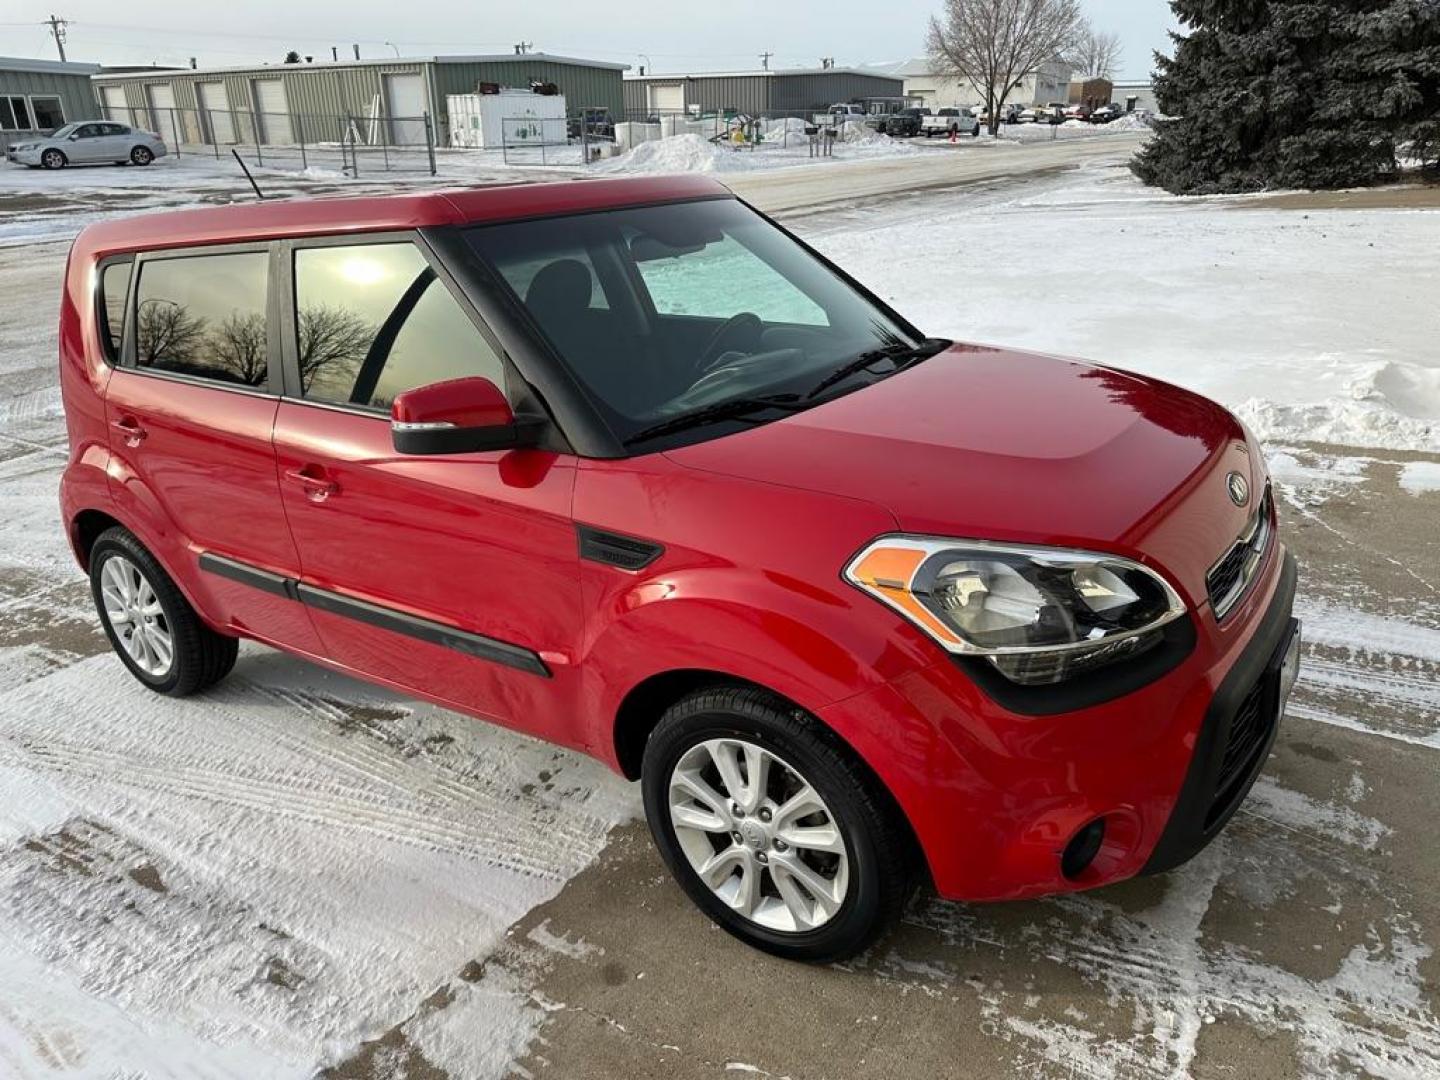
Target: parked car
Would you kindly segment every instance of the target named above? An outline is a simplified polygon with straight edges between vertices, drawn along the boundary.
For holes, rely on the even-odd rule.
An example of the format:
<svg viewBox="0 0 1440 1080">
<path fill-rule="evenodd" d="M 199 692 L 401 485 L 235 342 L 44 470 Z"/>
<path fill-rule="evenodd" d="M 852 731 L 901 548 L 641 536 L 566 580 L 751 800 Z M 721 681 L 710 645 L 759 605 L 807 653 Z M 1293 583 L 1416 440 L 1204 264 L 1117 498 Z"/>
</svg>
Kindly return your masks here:
<svg viewBox="0 0 1440 1080">
<path fill-rule="evenodd" d="M 1066 120 L 1075 120 L 1088 121 L 1091 115 L 1091 111 L 1089 107 L 1083 104 L 1073 104 L 1066 107 L 1063 111 L 1063 115 Z"/>
<path fill-rule="evenodd" d="M 21 141 L 10 145 L 6 157 L 13 162 L 35 168 L 59 169 L 69 165 L 87 164 L 148 165 L 155 159 L 167 153 L 165 142 L 157 135 L 111 121 L 85 121 L 65 125 L 49 135 Z"/>
<path fill-rule="evenodd" d="M 1108 123 L 1124 115 L 1125 110 L 1119 105 L 1112 103 L 1098 107 L 1090 114 L 1089 119 L 1092 123 L 1101 124 Z"/>
<path fill-rule="evenodd" d="M 958 135 L 977 136 L 980 128 L 979 120 L 969 108 L 942 108 L 922 120 L 922 131 L 927 138 L 936 135 L 949 136 L 952 132 Z"/>
<path fill-rule="evenodd" d="M 1220 405 L 1148 377 L 1048 356 L 930 338 L 837 267 L 707 178 L 683 176 L 493 187 L 366 198 L 263 202 L 106 220 L 83 228 L 71 249 L 61 305 L 60 382 L 71 449 L 60 489 L 63 524 L 118 659 L 148 689 L 177 697 L 209 687 L 233 669 L 241 636 L 591 755 L 641 784 L 652 836 L 681 887 L 722 928 L 755 946 L 793 959 L 833 960 L 865 947 L 898 915 L 917 877 L 956 900 L 1010 899 L 1085 889 L 1180 865 L 1215 837 L 1263 767 L 1296 672 L 1295 563 L 1279 540 L 1269 478 L 1257 440 Z"/>
<path fill-rule="evenodd" d="M 1065 121 L 1064 107 L 1056 104 L 1041 106 L 1032 106 L 1022 111 L 1018 123 L 1033 123 L 1059 125 Z"/>
<path fill-rule="evenodd" d="M 884 133 L 893 137 L 912 137 L 922 133 L 924 120 L 932 115 L 930 108 L 903 108 L 885 117 L 881 129 Z"/>
</svg>

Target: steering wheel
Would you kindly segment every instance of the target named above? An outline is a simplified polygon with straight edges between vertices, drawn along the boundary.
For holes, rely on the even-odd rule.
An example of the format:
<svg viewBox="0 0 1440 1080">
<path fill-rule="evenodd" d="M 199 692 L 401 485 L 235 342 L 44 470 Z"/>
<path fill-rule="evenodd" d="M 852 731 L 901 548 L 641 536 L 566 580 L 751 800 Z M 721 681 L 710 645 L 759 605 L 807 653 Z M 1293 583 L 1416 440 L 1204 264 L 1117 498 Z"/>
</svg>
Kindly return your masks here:
<svg viewBox="0 0 1440 1080">
<path fill-rule="evenodd" d="M 715 330 L 696 363 L 696 372 L 702 375 L 707 374 L 714 369 L 718 361 L 735 346 L 741 343 L 758 346 L 763 330 L 763 323 L 754 313 L 742 312 L 731 317 Z"/>
</svg>

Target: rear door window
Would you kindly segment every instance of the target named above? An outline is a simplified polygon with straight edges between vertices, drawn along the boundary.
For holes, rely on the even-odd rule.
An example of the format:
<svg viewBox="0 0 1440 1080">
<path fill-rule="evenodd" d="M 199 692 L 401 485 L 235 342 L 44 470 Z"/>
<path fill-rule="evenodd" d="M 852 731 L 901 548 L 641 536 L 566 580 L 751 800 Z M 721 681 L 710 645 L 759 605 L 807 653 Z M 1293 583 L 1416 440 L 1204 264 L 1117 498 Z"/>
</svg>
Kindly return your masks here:
<svg viewBox="0 0 1440 1080">
<path fill-rule="evenodd" d="M 269 255 L 261 250 L 197 256 L 148 258 L 141 263 L 136 291 L 135 317 L 136 367 L 250 387 L 267 386 L 269 348 L 266 313 Z"/>
<path fill-rule="evenodd" d="M 386 410 L 396 395 L 415 387 L 466 376 L 484 376 L 503 388 L 503 362 L 417 248 L 409 242 L 299 248 L 294 253 L 297 358 L 302 395 L 307 400 Z"/>
</svg>

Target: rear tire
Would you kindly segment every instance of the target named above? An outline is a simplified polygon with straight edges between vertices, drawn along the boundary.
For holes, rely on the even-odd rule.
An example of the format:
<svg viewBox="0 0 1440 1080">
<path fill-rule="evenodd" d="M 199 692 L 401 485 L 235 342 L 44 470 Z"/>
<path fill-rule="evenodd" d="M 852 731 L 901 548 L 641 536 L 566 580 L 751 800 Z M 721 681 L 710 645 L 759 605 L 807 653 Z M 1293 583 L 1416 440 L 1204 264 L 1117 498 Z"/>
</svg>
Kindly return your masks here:
<svg viewBox="0 0 1440 1080">
<path fill-rule="evenodd" d="M 118 656 L 134 676 L 150 690 L 176 697 L 190 695 L 219 681 L 233 669 L 238 653 L 238 639 L 216 632 L 204 623 L 159 563 L 132 533 L 121 527 L 112 527 L 100 535 L 91 549 L 89 560 L 92 592 L 104 630 Z"/>
<path fill-rule="evenodd" d="M 154 160 L 154 153 L 145 146 L 136 146 L 130 151 L 129 160 L 138 166 L 148 166 Z"/>
<path fill-rule="evenodd" d="M 692 693 L 668 708 L 647 741 L 641 771 L 647 820 L 658 849 L 683 891 L 720 927 L 751 946 L 784 958 L 819 963 L 843 960 L 868 947 L 896 921 L 915 884 L 911 841 L 898 811 L 854 754 L 821 722 L 758 688 L 717 686 Z M 736 761 L 729 784 L 718 766 L 725 759 Z M 750 788 L 752 771 L 765 778 L 758 791 Z M 708 883 L 699 871 L 711 865 Z M 696 797 L 695 779 L 705 784 Z"/>
</svg>

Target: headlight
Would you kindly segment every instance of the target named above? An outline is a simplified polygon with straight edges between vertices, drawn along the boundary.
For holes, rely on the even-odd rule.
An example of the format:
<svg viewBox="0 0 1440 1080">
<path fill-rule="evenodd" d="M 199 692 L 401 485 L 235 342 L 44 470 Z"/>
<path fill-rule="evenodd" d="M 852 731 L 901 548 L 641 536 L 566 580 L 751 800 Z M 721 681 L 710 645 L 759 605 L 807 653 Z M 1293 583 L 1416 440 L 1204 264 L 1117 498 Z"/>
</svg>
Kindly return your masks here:
<svg viewBox="0 0 1440 1080">
<path fill-rule="evenodd" d="M 845 579 L 908 617 L 951 653 L 984 657 L 997 669 L 1017 684 L 1051 684 L 1145 652 L 1161 641 L 1163 626 L 1184 614 L 1185 605 L 1173 588 L 1156 573 L 1135 562 L 1116 556 L 1073 550 L 894 535 L 877 540 L 860 553 L 845 570 Z"/>
</svg>

